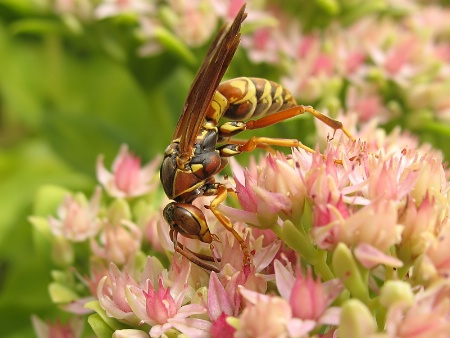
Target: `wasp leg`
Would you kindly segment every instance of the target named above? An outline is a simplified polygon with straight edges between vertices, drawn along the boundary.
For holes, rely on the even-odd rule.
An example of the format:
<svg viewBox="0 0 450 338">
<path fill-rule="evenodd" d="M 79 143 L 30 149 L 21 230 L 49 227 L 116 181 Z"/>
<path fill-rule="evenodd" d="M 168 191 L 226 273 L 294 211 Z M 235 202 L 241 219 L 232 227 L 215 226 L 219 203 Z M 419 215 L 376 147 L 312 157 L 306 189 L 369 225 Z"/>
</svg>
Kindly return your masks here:
<svg viewBox="0 0 450 338">
<path fill-rule="evenodd" d="M 225 123 L 219 127 L 220 136 L 225 139 L 235 135 L 245 130 L 253 130 L 267 127 L 285 120 L 305 113 L 309 113 L 330 127 L 336 132 L 336 130 L 342 130 L 345 135 L 351 140 L 355 140 L 355 137 L 345 128 L 341 122 L 333 119 L 321 113 L 310 106 L 306 106 L 298 105 L 261 118 L 257 120 L 250 120 L 246 122 L 238 121 L 234 122 L 234 121 Z"/>
<path fill-rule="evenodd" d="M 183 245 L 179 243 L 178 244 L 178 248 L 179 246 L 182 250 L 187 251 L 190 253 L 194 255 L 198 258 L 205 261 L 212 262 L 220 262 L 220 259 L 215 259 L 214 257 L 207 255 L 195 252 L 191 250 Z M 214 247 L 215 246 L 211 245 L 211 249 L 214 249 Z"/>
<path fill-rule="evenodd" d="M 218 148 L 221 157 L 229 157 L 237 155 L 243 152 L 250 152 L 254 150 L 260 146 L 260 144 L 268 145 L 272 145 L 286 147 L 298 147 L 303 149 L 311 153 L 316 153 L 313 149 L 306 146 L 298 140 L 294 139 L 286 139 L 263 137 L 253 137 L 248 140 L 244 142 L 234 142 L 230 141 L 230 143 L 224 145 Z M 336 159 L 335 158 L 334 162 L 341 165 L 343 164 L 342 160 Z M 323 158 L 326 159 L 326 155 L 322 155 Z"/>
<path fill-rule="evenodd" d="M 269 115 L 257 120 L 251 120 L 246 123 L 246 128 L 250 130 L 262 128 L 269 126 L 301 114 L 309 113 L 336 131 L 337 130 L 341 130 L 350 140 L 354 141 L 355 137 L 346 129 L 340 121 L 333 119 L 328 116 L 323 114 L 316 110 L 312 106 L 308 106 L 298 105 L 285 110 Z"/>
<path fill-rule="evenodd" d="M 204 260 L 209 261 L 214 261 L 213 257 L 197 253 L 194 252 L 185 247 L 181 244 L 177 242 L 177 237 L 178 233 L 171 230 L 170 232 L 170 236 L 173 242 L 175 251 L 176 251 L 183 256 L 193 263 L 197 265 L 206 270 L 211 271 L 218 273 L 221 271 L 214 266 L 204 262 Z"/>
<path fill-rule="evenodd" d="M 221 272 L 220 271 L 219 269 L 207 263 L 206 263 L 201 259 L 197 257 L 197 254 L 189 250 L 187 250 L 183 247 L 178 246 L 174 248 L 176 249 L 175 250 L 186 258 L 193 263 L 208 271 L 213 271 L 217 273 Z"/>
<path fill-rule="evenodd" d="M 243 152 L 249 152 L 261 147 L 263 148 L 270 145 L 286 147 L 299 147 L 311 153 L 316 153 L 312 148 L 308 147 L 299 141 L 295 139 L 270 138 L 268 137 L 258 137 L 254 136 L 248 140 L 235 142 L 231 139 L 229 143 L 218 148 L 221 156 L 225 157 L 229 157 L 237 155 Z"/>
<path fill-rule="evenodd" d="M 264 150 L 270 153 L 275 154 L 276 152 L 276 150 L 272 147 L 267 144 L 263 143 L 258 143 L 256 146 L 256 148 Z M 226 141 L 227 145 L 233 144 L 236 145 L 243 145 L 248 142 L 248 140 L 231 138 Z"/>
<path fill-rule="evenodd" d="M 220 222 L 227 230 L 231 232 L 240 245 L 243 253 L 243 259 L 244 265 L 249 265 L 251 260 L 250 252 L 247 246 L 241 236 L 236 231 L 233 227 L 231 222 L 225 215 L 218 211 L 218 207 L 221 203 L 225 201 L 227 197 L 228 191 L 227 187 L 221 184 L 217 185 L 217 194 L 215 198 L 211 202 L 209 208 Z"/>
</svg>

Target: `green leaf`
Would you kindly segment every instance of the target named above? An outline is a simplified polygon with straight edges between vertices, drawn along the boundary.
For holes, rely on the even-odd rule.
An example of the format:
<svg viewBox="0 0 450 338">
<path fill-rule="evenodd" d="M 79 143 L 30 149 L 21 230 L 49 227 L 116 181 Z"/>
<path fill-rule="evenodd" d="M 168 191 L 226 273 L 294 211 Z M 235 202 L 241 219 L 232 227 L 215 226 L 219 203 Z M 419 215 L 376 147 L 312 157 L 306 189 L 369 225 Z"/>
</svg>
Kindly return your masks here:
<svg viewBox="0 0 450 338">
<path fill-rule="evenodd" d="M 284 222 L 282 228 L 282 232 L 281 239 L 291 248 L 298 252 L 303 256 L 310 262 L 314 262 L 317 252 L 306 234 L 300 230 L 289 220 Z"/>
<path fill-rule="evenodd" d="M 100 328 L 107 327 L 112 330 L 117 330 L 126 328 L 126 326 L 115 319 L 110 317 L 107 315 L 105 310 L 101 307 L 99 302 L 97 301 L 92 301 L 85 304 L 86 309 L 90 309 L 95 311 L 98 317 L 95 322 Z M 92 327 L 96 333 L 96 328 Z"/>
<path fill-rule="evenodd" d="M 53 302 L 57 304 L 67 304 L 80 298 L 74 291 L 65 285 L 60 283 L 56 283 L 54 282 L 49 284 L 49 292 L 52 302 Z"/>
<path fill-rule="evenodd" d="M 114 330 L 105 323 L 102 318 L 97 314 L 93 314 L 88 317 L 88 322 L 91 327 L 96 335 L 96 337 L 103 338 L 111 338 L 114 332 Z"/>
<path fill-rule="evenodd" d="M 367 304 L 370 302 L 369 295 L 367 287 L 367 283 L 361 272 L 360 268 L 351 251 L 344 243 L 339 243 L 333 253 L 332 263 L 333 271 L 336 277 L 341 278 L 343 282 L 352 295 Z"/>
</svg>

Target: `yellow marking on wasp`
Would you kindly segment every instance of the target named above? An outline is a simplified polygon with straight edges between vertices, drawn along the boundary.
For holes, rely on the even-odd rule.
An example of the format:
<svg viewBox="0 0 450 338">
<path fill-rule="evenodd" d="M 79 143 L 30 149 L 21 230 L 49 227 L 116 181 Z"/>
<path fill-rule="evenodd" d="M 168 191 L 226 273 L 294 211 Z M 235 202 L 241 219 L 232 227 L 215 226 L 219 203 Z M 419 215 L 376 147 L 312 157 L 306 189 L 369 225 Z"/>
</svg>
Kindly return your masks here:
<svg viewBox="0 0 450 338">
<path fill-rule="evenodd" d="M 240 154 L 240 152 L 238 151 L 234 151 L 228 148 L 222 148 L 221 150 L 222 156 L 226 156 L 229 157 L 234 156 Z"/>
<path fill-rule="evenodd" d="M 206 129 L 205 133 L 206 135 L 207 130 L 216 129 L 216 124 L 215 124 L 212 122 L 208 121 L 203 124 L 203 128 Z"/>
<path fill-rule="evenodd" d="M 219 103 L 215 100 L 214 100 L 210 103 L 210 107 L 213 109 L 214 113 L 212 114 L 213 115 L 208 117 L 212 119 L 212 120 L 217 121 L 218 119 L 221 115 L 221 107 Z"/>
<path fill-rule="evenodd" d="M 235 104 L 239 104 L 248 100 L 249 100 L 256 95 L 256 89 L 253 83 L 250 79 L 246 78 L 237 78 L 239 79 L 231 80 L 230 85 L 235 88 L 236 88 L 241 91 L 242 95 L 241 99 L 237 98 L 230 98 L 230 102 L 232 102 Z"/>
<path fill-rule="evenodd" d="M 276 112 L 279 111 L 283 104 L 287 102 L 285 100 L 283 97 L 283 87 L 279 85 L 274 84 L 270 86 L 275 90 L 272 97 L 273 99 L 271 105 L 267 111 L 266 112 L 267 114 L 271 114 Z"/>
<path fill-rule="evenodd" d="M 216 91 L 215 92 L 210 106 L 213 110 L 214 112 L 211 116 L 211 113 L 208 114 L 208 118 L 212 120 L 216 125 L 228 107 L 228 101 L 220 92 Z"/>
<path fill-rule="evenodd" d="M 207 128 L 203 128 L 205 129 L 201 129 L 200 133 L 197 135 L 196 142 L 200 142 L 201 141 L 205 138 L 208 131 Z"/>
<path fill-rule="evenodd" d="M 280 99 L 282 103 L 284 100 L 283 96 L 282 98 L 283 90 L 282 86 L 277 86 L 276 91 L 275 89 L 275 93 L 273 97 L 275 99 L 281 98 Z"/>
<path fill-rule="evenodd" d="M 259 115 L 263 115 L 267 113 L 267 111 L 269 111 L 272 104 L 273 100 L 271 93 L 271 87 L 272 87 L 269 81 L 265 80 L 267 81 L 264 81 L 263 93 L 261 97 L 262 108 L 263 108 Z"/>
<path fill-rule="evenodd" d="M 272 87 L 269 81 L 265 80 L 264 83 L 263 92 L 260 99 L 268 97 L 272 98 L 271 93 L 271 87 Z"/>
<path fill-rule="evenodd" d="M 225 123 L 220 127 L 220 131 L 225 133 L 228 134 L 232 133 L 238 130 L 243 130 L 242 126 L 239 126 L 233 125 L 230 123 Z"/>
<path fill-rule="evenodd" d="M 209 235 L 205 238 L 205 235 L 209 233 L 209 228 L 207 224 L 203 220 L 196 217 L 197 221 L 200 227 L 199 234 L 199 235 L 203 241 L 208 243 L 212 242 L 212 237 L 213 236 Z"/>
<path fill-rule="evenodd" d="M 261 96 L 261 98 L 260 96 L 258 107 L 256 107 L 257 116 L 261 116 L 266 114 L 270 109 L 272 105 L 273 101 L 273 99 L 271 93 L 271 87 L 272 87 L 269 81 L 265 80 L 264 81 L 263 91 Z"/>
<path fill-rule="evenodd" d="M 174 147 L 172 145 L 172 144 L 170 145 L 166 148 L 164 153 L 166 156 L 170 155 L 174 153 Z"/>
<path fill-rule="evenodd" d="M 293 98 L 290 92 L 288 91 L 286 91 L 285 94 L 286 94 L 284 98 L 283 98 L 285 102 L 288 102 L 292 100 Z"/>
<path fill-rule="evenodd" d="M 199 171 L 203 170 L 203 165 L 201 164 L 193 164 L 192 163 L 191 168 L 194 173 Z"/>
</svg>

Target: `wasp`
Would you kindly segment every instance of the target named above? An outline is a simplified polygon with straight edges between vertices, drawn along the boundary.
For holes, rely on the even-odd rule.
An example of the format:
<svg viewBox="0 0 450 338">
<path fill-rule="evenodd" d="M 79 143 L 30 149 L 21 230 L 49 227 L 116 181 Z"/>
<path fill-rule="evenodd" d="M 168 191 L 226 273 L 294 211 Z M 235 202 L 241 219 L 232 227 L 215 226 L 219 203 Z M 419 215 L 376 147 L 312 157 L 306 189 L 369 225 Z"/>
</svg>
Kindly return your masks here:
<svg viewBox="0 0 450 338">
<path fill-rule="evenodd" d="M 314 151 L 297 140 L 261 137 L 252 137 L 248 140 L 238 140 L 231 138 L 244 130 L 252 130 L 266 127 L 301 114 L 309 113 L 325 123 L 335 130 L 340 129 L 349 137 L 353 138 L 340 122 L 332 119 L 308 106 L 298 105 L 288 90 L 276 83 L 265 79 L 240 77 L 220 83 L 240 43 L 240 27 L 246 16 L 244 3 L 231 25 L 222 27 L 212 43 L 190 89 L 175 130 L 172 141 L 165 151 L 160 171 L 160 177 L 165 194 L 173 201 L 164 208 L 163 215 L 170 227 L 170 237 L 174 244 L 175 250 L 196 264 L 205 269 L 218 272 L 217 268 L 210 263 L 215 261 L 212 256 L 197 253 L 190 250 L 177 241 L 178 235 L 208 243 L 213 250 L 213 241 L 218 241 L 218 237 L 210 232 L 203 212 L 191 203 L 200 196 L 215 196 L 208 207 L 220 222 L 236 239 L 242 248 L 244 265 L 248 265 L 251 259 L 249 250 L 242 237 L 234 228 L 230 220 L 218 210 L 218 206 L 226 199 L 229 191 L 225 185 L 215 181 L 214 175 L 219 173 L 227 165 L 229 157 L 253 150 L 258 147 L 282 146 L 287 147 L 301 147 L 310 152 Z M 222 116 L 230 120 L 219 125 Z M 254 121 L 249 118 L 259 118 Z"/>
</svg>

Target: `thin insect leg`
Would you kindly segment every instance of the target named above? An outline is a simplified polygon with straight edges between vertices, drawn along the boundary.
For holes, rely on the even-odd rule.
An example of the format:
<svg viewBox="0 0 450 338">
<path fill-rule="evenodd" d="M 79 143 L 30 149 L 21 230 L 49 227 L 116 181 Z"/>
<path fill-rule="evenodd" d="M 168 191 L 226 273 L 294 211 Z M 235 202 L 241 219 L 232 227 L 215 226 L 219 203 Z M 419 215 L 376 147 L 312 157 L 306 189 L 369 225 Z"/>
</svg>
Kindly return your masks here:
<svg viewBox="0 0 450 338">
<path fill-rule="evenodd" d="M 243 152 L 250 152 L 257 148 L 259 144 L 264 144 L 280 146 L 285 147 L 298 147 L 303 149 L 311 153 L 316 153 L 313 149 L 306 146 L 299 141 L 295 139 L 285 139 L 262 137 L 252 137 L 244 143 L 240 142 L 237 144 L 230 143 L 222 146 L 218 148 L 221 156 L 225 157 L 229 157 L 237 155 Z M 343 164 L 342 160 L 336 159 L 333 161 L 337 164 L 341 165 Z M 326 155 L 322 155 L 323 158 L 326 159 Z"/>
<path fill-rule="evenodd" d="M 243 152 L 247 152 L 255 150 L 258 146 L 260 144 L 272 145 L 276 146 L 287 147 L 299 147 L 311 153 L 315 153 L 315 150 L 305 145 L 298 140 L 294 139 L 271 138 L 267 137 L 251 137 L 245 144 L 238 146 L 238 149 Z"/>
<path fill-rule="evenodd" d="M 228 143 L 218 148 L 222 157 L 227 157 L 234 156 L 243 152 L 247 152 L 252 151 L 257 148 L 263 148 L 272 146 L 293 147 L 299 147 L 310 153 L 314 153 L 314 150 L 295 139 L 272 138 L 264 137 L 253 137 L 247 141 L 236 140 L 232 139 L 233 136 L 245 130 L 252 130 L 266 127 L 307 112 L 311 114 L 335 130 L 341 129 L 347 137 L 354 141 L 353 135 L 344 128 L 341 122 L 333 119 L 317 111 L 310 106 L 295 106 L 285 110 L 266 116 L 257 120 L 251 120 L 246 122 L 240 121 L 235 121 L 227 122 L 219 127 L 219 133 L 221 138 Z"/>
<path fill-rule="evenodd" d="M 220 271 L 219 269 L 207 263 L 200 259 L 190 251 L 184 250 L 179 246 L 178 246 L 174 248 L 176 249 L 175 250 L 186 258 L 190 261 L 204 269 L 209 271 L 213 271 L 217 273 L 221 272 Z"/>
<path fill-rule="evenodd" d="M 193 255 L 194 255 L 198 258 L 202 260 L 212 262 L 216 262 L 216 260 L 211 256 L 199 253 L 193 251 L 183 245 L 179 243 L 178 242 L 178 247 L 185 251 L 187 251 Z"/>
<path fill-rule="evenodd" d="M 285 120 L 305 113 L 309 113 L 336 131 L 337 130 L 342 130 L 347 137 L 353 141 L 355 139 L 353 135 L 345 128 L 341 122 L 333 119 L 321 113 L 310 106 L 299 105 L 287 109 L 264 117 L 257 120 L 250 120 L 245 123 L 247 130 L 251 130 L 263 128 L 280 122 Z"/>
<path fill-rule="evenodd" d="M 216 217 L 227 230 L 231 232 L 240 245 L 243 252 L 244 258 L 243 256 L 244 265 L 249 265 L 251 260 L 250 252 L 247 246 L 241 236 L 237 233 L 232 224 L 230 220 L 223 214 L 217 209 L 219 205 L 226 200 L 228 192 L 226 186 L 219 184 L 217 190 L 217 195 L 211 202 L 209 208 L 213 213 Z"/>
<path fill-rule="evenodd" d="M 257 144 L 256 148 L 261 149 L 273 154 L 276 153 L 276 150 L 268 145 L 269 144 L 265 144 L 259 143 L 261 144 Z M 227 144 L 231 144 L 242 145 L 248 142 L 248 140 L 238 139 L 231 138 L 226 141 Z"/>
<path fill-rule="evenodd" d="M 214 261 L 214 258 L 209 256 L 196 253 L 183 246 L 183 245 L 177 242 L 177 238 L 178 232 L 171 230 L 170 232 L 170 236 L 174 244 L 174 248 L 178 253 L 182 255 L 190 261 L 199 266 L 207 270 L 213 271 L 219 274 L 220 270 L 213 266 L 203 261 L 204 260 L 210 261 Z"/>
<path fill-rule="evenodd" d="M 298 140 L 294 139 L 273 138 L 265 137 L 257 137 L 255 136 L 244 142 L 239 142 L 235 144 L 231 142 L 222 146 L 218 148 L 221 156 L 226 157 L 234 156 L 239 154 L 243 152 L 250 152 L 258 148 L 261 144 L 278 146 L 285 147 L 297 147 L 301 148 L 310 153 L 315 153 L 315 150 L 305 145 Z"/>
<path fill-rule="evenodd" d="M 186 247 L 182 244 L 177 241 L 178 231 L 174 230 L 170 230 L 170 237 L 173 243 L 175 248 L 178 247 L 182 249 L 180 250 L 188 251 L 200 259 L 208 261 L 215 262 L 216 260 L 211 256 L 198 253 L 195 252 Z M 218 235 L 212 235 L 215 241 L 220 242 L 217 236 Z"/>
</svg>

